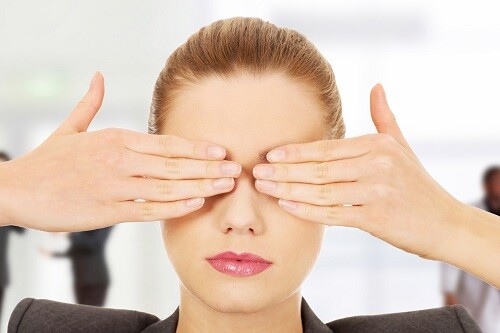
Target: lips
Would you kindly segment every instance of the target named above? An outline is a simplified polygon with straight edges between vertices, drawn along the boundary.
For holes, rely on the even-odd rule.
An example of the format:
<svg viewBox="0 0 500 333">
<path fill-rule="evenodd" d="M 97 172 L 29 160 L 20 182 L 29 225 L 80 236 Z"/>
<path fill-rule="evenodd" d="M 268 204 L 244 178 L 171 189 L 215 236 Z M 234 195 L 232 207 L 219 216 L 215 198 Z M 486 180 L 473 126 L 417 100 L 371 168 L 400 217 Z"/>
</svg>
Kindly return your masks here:
<svg viewBox="0 0 500 333">
<path fill-rule="evenodd" d="M 206 259 L 215 269 L 222 273 L 233 276 L 242 277 L 255 275 L 269 268 L 273 263 L 257 255 L 250 253 L 237 254 L 231 251 L 220 253 L 215 256 Z"/>
</svg>

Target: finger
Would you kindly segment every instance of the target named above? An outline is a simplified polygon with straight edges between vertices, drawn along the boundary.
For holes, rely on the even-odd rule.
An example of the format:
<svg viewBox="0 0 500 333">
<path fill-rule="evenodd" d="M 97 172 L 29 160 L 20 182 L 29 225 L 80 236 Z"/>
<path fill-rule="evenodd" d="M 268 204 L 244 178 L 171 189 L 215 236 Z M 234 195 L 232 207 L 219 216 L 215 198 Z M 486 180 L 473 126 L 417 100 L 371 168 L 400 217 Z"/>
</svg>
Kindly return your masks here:
<svg viewBox="0 0 500 333">
<path fill-rule="evenodd" d="M 124 137 L 126 147 L 131 150 L 139 153 L 155 155 L 166 157 L 182 157 L 194 159 L 214 159 L 221 160 L 225 158 L 226 152 L 225 148 L 212 142 L 200 140 L 194 140 L 172 135 L 160 135 L 139 133 L 131 131 L 127 131 Z"/>
<path fill-rule="evenodd" d="M 67 118 L 56 130 L 52 135 L 60 135 L 74 133 L 85 132 L 88 128 L 91 122 L 100 108 L 102 104 L 104 96 L 104 78 L 100 72 L 96 72 L 92 80 L 88 91 L 86 94 Z"/>
<path fill-rule="evenodd" d="M 412 149 L 404 137 L 398 125 L 394 114 L 390 109 L 387 101 L 385 92 L 381 84 L 379 83 L 372 88 L 370 95 L 370 109 L 372 120 L 378 132 L 388 134 L 395 138 L 398 143 L 413 153 Z"/>
<path fill-rule="evenodd" d="M 370 151 L 369 139 L 374 135 L 365 135 L 357 137 L 344 139 L 335 139 L 321 140 L 312 142 L 293 144 L 289 144 L 275 148 L 266 154 L 268 161 L 272 163 L 280 162 L 287 163 L 291 163 L 317 161 L 317 162 L 334 160 L 358 157 Z"/>
<path fill-rule="evenodd" d="M 337 226 L 358 227 L 366 217 L 364 206 L 317 206 L 305 203 L 289 201 L 281 199 L 278 202 L 280 207 L 293 215 L 306 220 L 332 226 Z"/>
<path fill-rule="evenodd" d="M 118 199 L 123 201 L 127 200 L 142 199 L 149 201 L 163 202 L 170 201 L 175 201 L 198 197 L 208 197 L 223 193 L 230 192 L 233 188 L 235 183 L 234 178 L 200 179 L 192 180 L 169 180 L 147 179 L 136 178 L 124 185 L 122 190 L 124 197 Z"/>
<path fill-rule="evenodd" d="M 298 201 L 311 204 L 320 205 L 340 205 L 344 204 L 359 205 L 363 204 L 367 202 L 367 194 L 366 185 L 357 182 L 343 183 L 335 183 L 322 185 L 282 182 L 277 182 L 266 180 L 256 180 L 255 186 L 259 191 L 277 198 L 294 201 Z"/>
<path fill-rule="evenodd" d="M 129 176 L 144 176 L 161 179 L 191 179 L 210 178 L 233 177 L 237 177 L 241 174 L 242 167 L 239 163 L 231 161 L 205 160 L 200 160 L 181 158 L 168 158 L 151 155 L 140 154 L 133 152 L 124 163 L 123 167 Z"/>
<path fill-rule="evenodd" d="M 355 158 L 323 162 L 289 163 L 259 164 L 253 168 L 253 174 L 256 179 L 265 179 L 280 182 L 294 182 L 301 183 L 324 184 L 339 182 L 346 182 L 357 181 L 362 177 L 363 173 L 362 167 L 366 165 L 365 158 L 363 156 Z"/>
<path fill-rule="evenodd" d="M 117 209 L 120 221 L 141 222 L 145 222 L 163 220 L 183 216 L 202 207 L 205 201 L 204 198 L 192 198 L 187 200 L 181 200 L 168 203 L 147 201 L 143 202 L 135 201 L 126 201 L 118 204 Z"/>
</svg>

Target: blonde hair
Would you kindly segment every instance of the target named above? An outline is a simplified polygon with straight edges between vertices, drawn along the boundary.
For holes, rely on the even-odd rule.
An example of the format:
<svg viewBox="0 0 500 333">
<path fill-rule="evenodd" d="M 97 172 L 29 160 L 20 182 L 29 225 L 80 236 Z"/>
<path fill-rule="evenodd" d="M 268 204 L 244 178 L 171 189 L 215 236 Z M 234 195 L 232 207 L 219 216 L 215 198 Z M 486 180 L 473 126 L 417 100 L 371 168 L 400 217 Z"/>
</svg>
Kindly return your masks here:
<svg viewBox="0 0 500 333">
<path fill-rule="evenodd" d="M 189 37 L 187 41 L 175 50 L 168 59 L 155 84 L 150 111 L 148 129 L 149 133 L 158 134 L 162 128 L 169 110 L 172 106 L 176 97 L 185 85 L 200 82 L 203 78 L 213 75 L 229 77 L 243 70 L 255 75 L 270 73 L 284 73 L 287 77 L 306 83 L 317 98 L 325 112 L 324 117 L 329 126 L 329 134 L 332 139 L 343 138 L 345 134 L 345 127 L 342 115 L 341 101 L 333 71 L 329 63 L 306 37 L 294 30 L 280 27 L 259 18 L 237 17 L 215 21 Z"/>
</svg>

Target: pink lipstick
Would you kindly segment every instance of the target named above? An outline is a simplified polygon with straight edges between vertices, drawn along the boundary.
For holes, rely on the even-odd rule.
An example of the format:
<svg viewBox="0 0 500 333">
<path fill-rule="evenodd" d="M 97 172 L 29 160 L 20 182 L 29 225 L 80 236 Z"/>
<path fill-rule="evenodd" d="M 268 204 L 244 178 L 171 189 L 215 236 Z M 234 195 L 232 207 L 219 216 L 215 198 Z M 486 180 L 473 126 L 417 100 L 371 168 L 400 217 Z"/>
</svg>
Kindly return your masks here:
<svg viewBox="0 0 500 333">
<path fill-rule="evenodd" d="M 255 275 L 263 271 L 271 266 L 273 262 L 271 262 L 251 253 L 245 253 L 239 254 L 230 251 L 221 253 L 213 257 L 206 258 L 209 263 L 218 271 L 228 275 L 242 277 Z"/>
</svg>

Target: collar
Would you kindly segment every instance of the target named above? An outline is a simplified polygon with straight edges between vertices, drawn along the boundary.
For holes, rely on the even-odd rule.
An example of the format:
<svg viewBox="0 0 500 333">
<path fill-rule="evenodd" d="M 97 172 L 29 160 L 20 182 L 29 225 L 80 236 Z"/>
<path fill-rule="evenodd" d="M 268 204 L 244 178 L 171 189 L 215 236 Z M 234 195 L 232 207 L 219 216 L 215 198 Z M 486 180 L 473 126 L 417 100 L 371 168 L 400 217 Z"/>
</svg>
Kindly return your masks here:
<svg viewBox="0 0 500 333">
<path fill-rule="evenodd" d="M 332 329 L 330 328 L 320 320 L 312 310 L 304 298 L 302 296 L 301 305 L 301 316 L 303 331 L 303 333 L 333 333 Z M 175 333 L 176 331 L 179 315 L 179 307 L 177 307 L 175 311 L 167 318 L 152 325 L 143 330 L 142 333 Z"/>
</svg>

